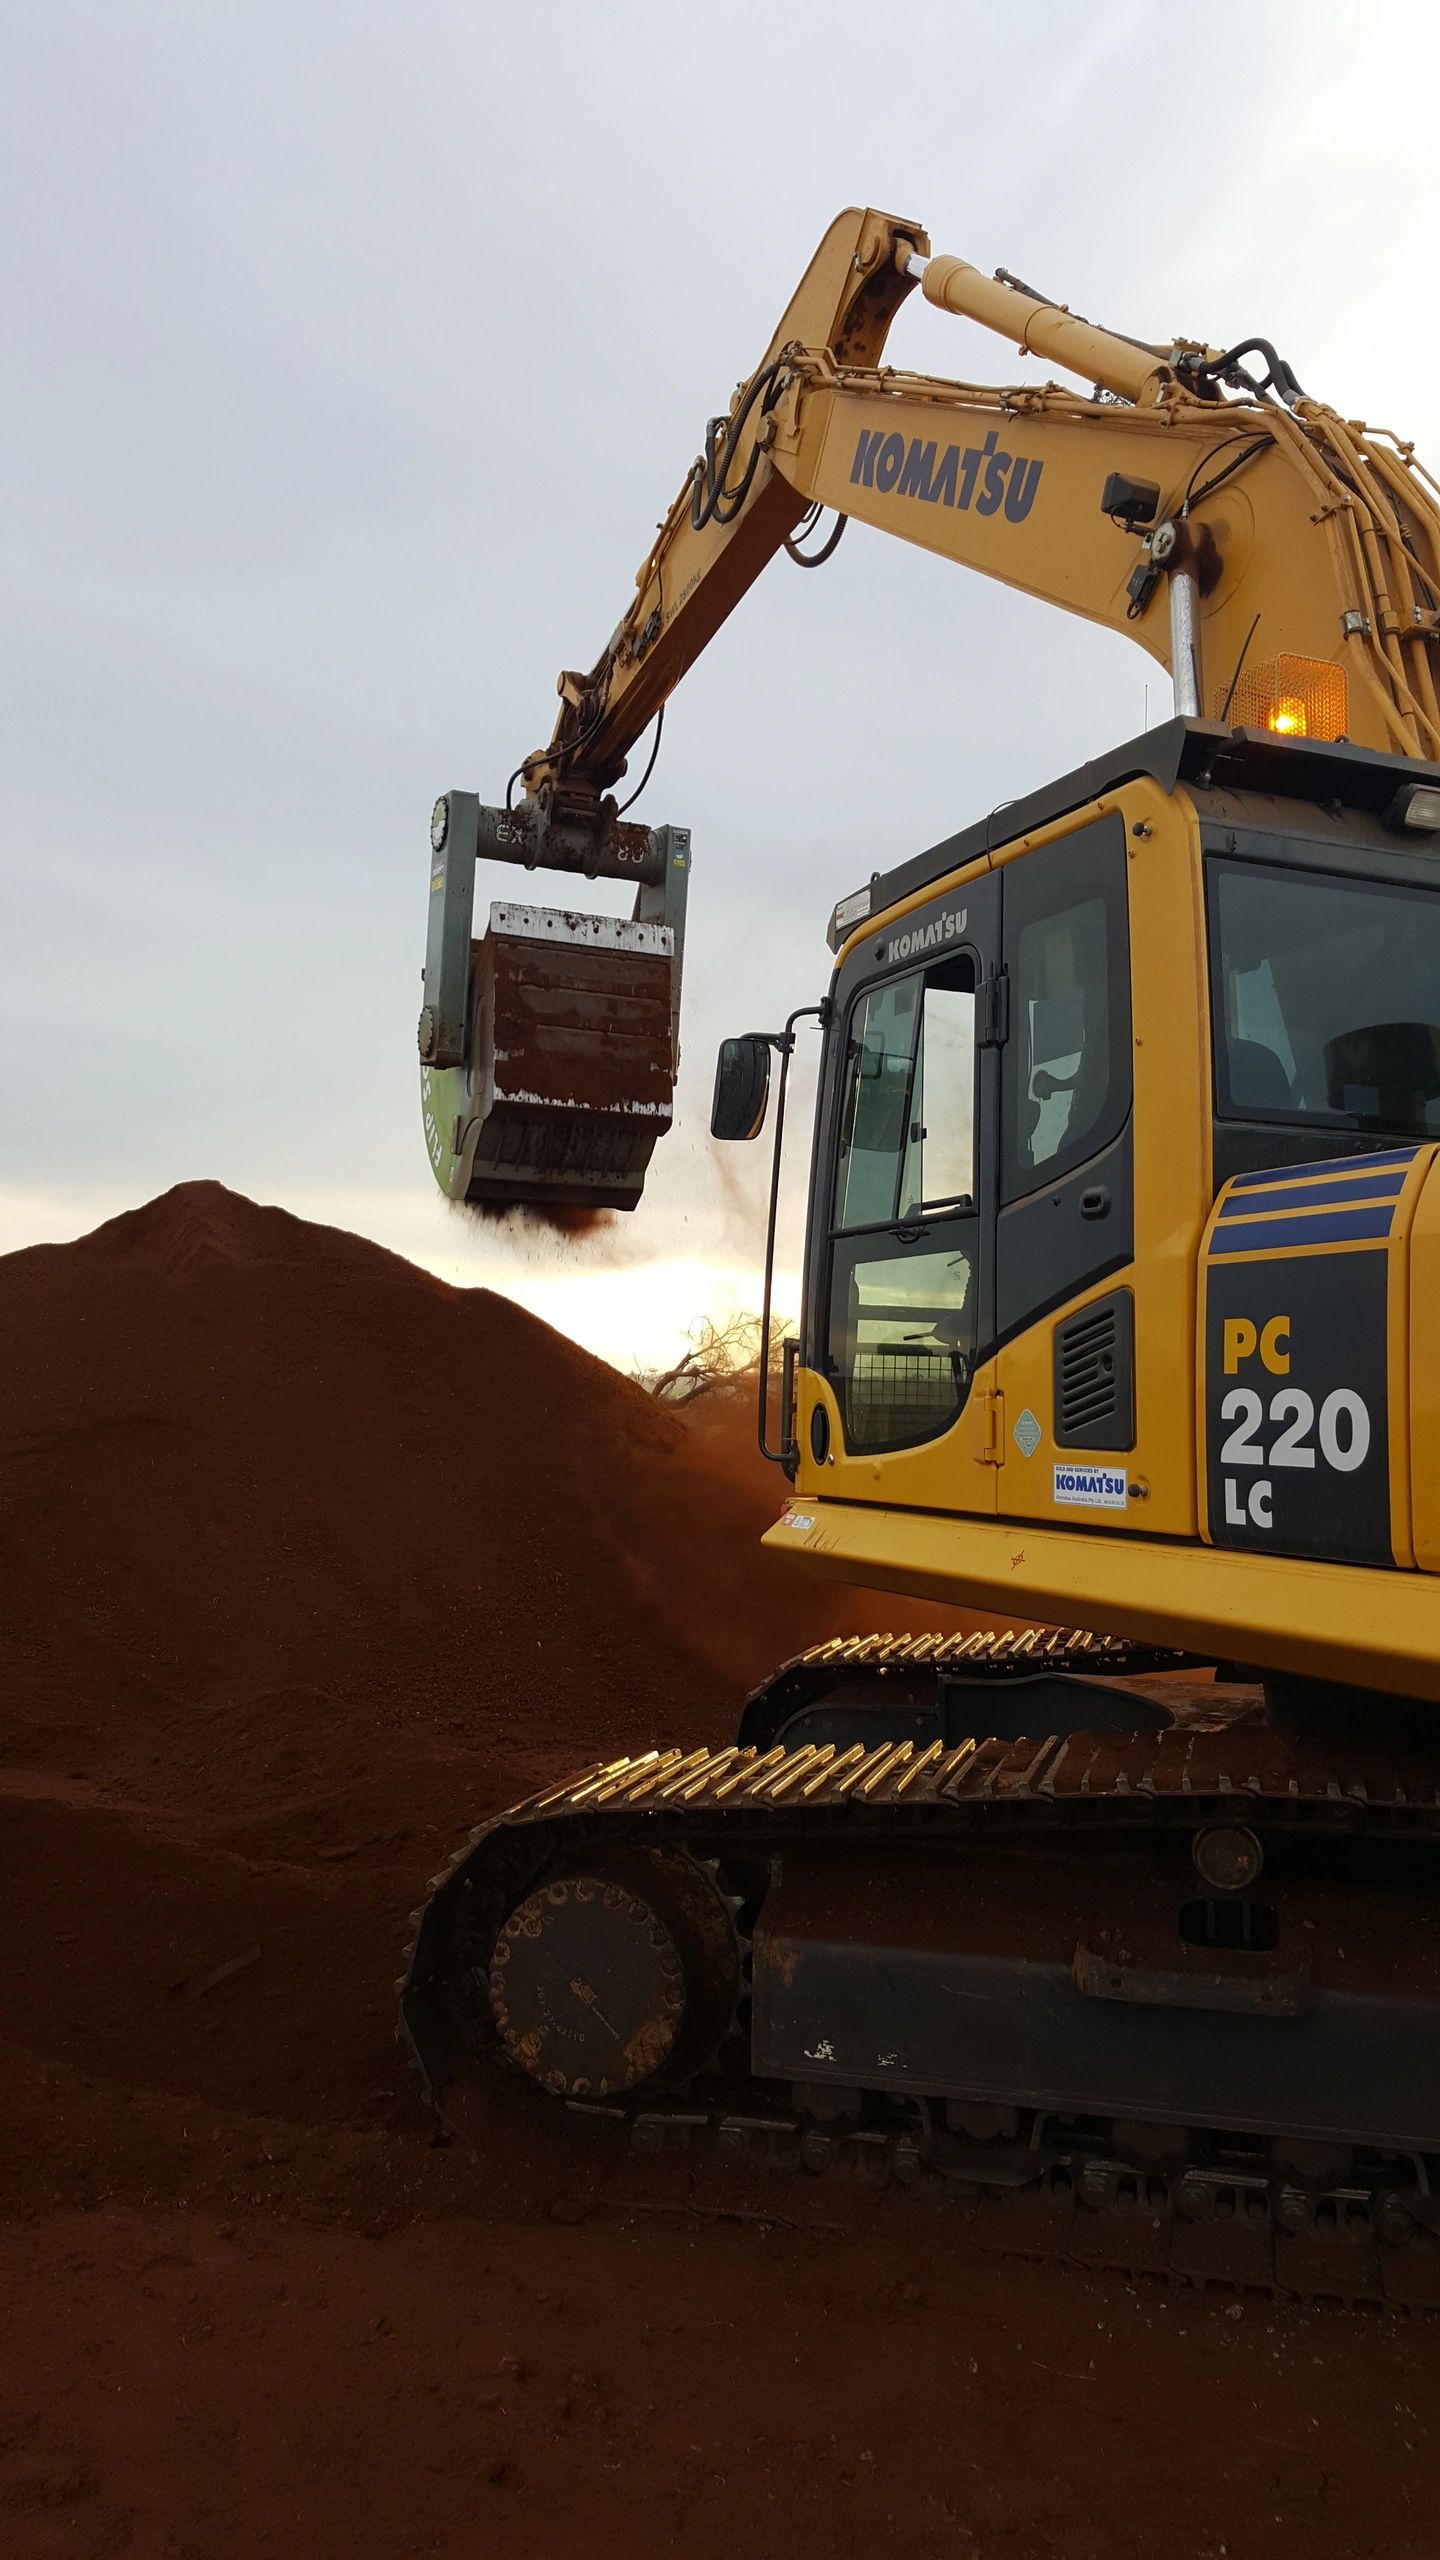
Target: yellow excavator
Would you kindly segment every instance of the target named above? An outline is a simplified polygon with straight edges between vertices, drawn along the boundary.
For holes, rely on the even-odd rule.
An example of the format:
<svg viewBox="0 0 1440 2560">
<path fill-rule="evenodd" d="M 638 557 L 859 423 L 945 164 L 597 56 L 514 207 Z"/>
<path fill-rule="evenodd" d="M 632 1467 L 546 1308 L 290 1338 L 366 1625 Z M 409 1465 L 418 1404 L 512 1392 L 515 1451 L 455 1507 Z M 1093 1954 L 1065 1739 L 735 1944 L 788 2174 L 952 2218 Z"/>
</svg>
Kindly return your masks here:
<svg viewBox="0 0 1440 2560">
<path fill-rule="evenodd" d="M 452 1197 L 633 1207 L 673 1097 L 689 832 L 636 826 L 614 796 L 631 753 L 687 668 L 774 553 L 820 562 L 853 517 L 1131 635 L 1170 671 L 1173 718 L 928 850 L 895 857 L 834 907 L 829 992 L 775 1030 L 723 1044 L 711 1123 L 718 1138 L 756 1137 L 778 1057 L 766 1319 L 787 1074 L 803 1021 L 821 1038 L 800 1329 L 760 1407 L 761 1443 L 791 1487 L 768 1544 L 844 1581 L 991 1609 L 1050 1633 L 838 1642 L 786 1666 L 747 1703 L 733 1739 L 596 1766 L 476 1831 L 418 1915 L 401 2016 L 438 2109 L 457 2122 L 477 2072 L 505 2069 L 657 2146 L 699 2129 L 811 2164 L 851 2154 L 1029 2217 L 1038 2247 L 1356 2296 L 1440 2302 L 1440 1220 L 1440 507 L 1412 448 L 1310 399 L 1269 342 L 1145 344 L 1093 326 L 1006 274 L 987 278 L 893 216 L 852 210 L 831 226 L 759 365 L 713 421 L 597 667 L 562 677 L 555 736 L 515 771 L 503 810 L 453 791 L 435 807 L 421 1059 L 427 1148 Z M 916 290 L 1080 378 L 994 391 L 882 365 L 893 313 Z M 633 919 L 508 904 L 473 932 L 479 858 L 636 881 Z M 1218 1675 L 1179 1720 L 1164 1672 Z"/>
</svg>

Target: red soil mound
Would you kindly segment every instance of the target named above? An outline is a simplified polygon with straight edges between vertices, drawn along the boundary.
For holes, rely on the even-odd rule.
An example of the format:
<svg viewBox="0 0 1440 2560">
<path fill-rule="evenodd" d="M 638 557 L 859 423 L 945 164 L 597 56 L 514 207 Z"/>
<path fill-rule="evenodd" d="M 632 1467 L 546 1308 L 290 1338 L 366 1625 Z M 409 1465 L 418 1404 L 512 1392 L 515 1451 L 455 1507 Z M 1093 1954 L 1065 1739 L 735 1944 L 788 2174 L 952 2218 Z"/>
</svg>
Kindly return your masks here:
<svg viewBox="0 0 1440 2560">
<path fill-rule="evenodd" d="M 500 1296 L 452 1289 L 369 1243 L 193 1183 L 70 1243 L 0 1260 L 0 1337 L 16 1348 L 0 1387 L 0 1860 L 32 1921 L 11 2004 L 31 2057 L 118 2083 L 312 2122 L 364 2115 L 390 2064 L 394 1978 L 410 1905 L 477 1814 L 599 1755 L 728 1733 L 743 1694 L 773 1663 L 849 1619 L 838 1598 L 758 1547 L 777 1498 L 736 1414 L 702 1434 Z M 227 1988 L 191 1993 L 243 1957 Z"/>
<path fill-rule="evenodd" d="M 74 1242 L 0 1260 L 0 1332 L 17 1350 L 1 1386 L 0 1673 L 42 1730 L 41 1752 L 152 1753 L 146 1789 L 179 1810 L 177 1789 L 190 1778 L 231 1815 L 307 1758 L 354 1776 L 357 1759 L 402 1788 L 413 1756 L 449 1742 L 502 1745 L 513 1769 L 644 1742 L 719 1732 L 766 1667 L 837 1624 L 835 1601 L 757 1544 L 777 1505 L 777 1487 L 616 1374 L 498 1295 L 452 1289 L 370 1243 L 200 1183 L 186 1185 Z"/>
</svg>

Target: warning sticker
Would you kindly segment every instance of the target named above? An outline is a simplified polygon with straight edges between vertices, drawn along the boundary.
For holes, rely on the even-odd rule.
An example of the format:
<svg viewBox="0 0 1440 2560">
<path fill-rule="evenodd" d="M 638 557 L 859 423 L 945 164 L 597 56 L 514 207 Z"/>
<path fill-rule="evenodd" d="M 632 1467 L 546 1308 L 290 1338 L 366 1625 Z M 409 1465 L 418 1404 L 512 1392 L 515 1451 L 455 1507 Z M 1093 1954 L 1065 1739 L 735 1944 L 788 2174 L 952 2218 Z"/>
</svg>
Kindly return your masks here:
<svg viewBox="0 0 1440 2560">
<path fill-rule="evenodd" d="M 1125 1509 L 1128 1503 L 1128 1479 L 1126 1471 L 1108 1467 L 1068 1463 L 1056 1463 L 1053 1472 L 1054 1500 L 1058 1503 L 1092 1508 Z"/>
</svg>

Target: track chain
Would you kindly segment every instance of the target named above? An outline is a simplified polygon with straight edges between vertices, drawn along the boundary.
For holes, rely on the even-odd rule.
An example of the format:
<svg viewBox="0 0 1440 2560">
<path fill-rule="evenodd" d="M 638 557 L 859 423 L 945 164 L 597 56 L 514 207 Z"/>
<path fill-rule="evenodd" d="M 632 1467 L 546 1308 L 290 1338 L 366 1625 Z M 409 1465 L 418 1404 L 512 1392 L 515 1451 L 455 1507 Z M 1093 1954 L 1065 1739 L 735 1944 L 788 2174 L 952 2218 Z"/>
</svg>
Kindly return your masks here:
<svg viewBox="0 0 1440 2560">
<path fill-rule="evenodd" d="M 764 1747 L 781 1736 L 784 1726 L 816 1702 L 844 1704 L 853 1693 L 879 1700 L 896 1692 L 931 1690 L 937 1704 L 946 1690 L 1003 1696 L 1024 1691 L 1040 1678 L 1096 1683 L 1175 1672 L 1196 1666 L 1196 1656 L 1083 1630 L 1029 1628 L 950 1635 L 871 1634 L 825 1640 L 781 1664 L 747 1698 L 736 1730 L 739 1741 Z"/>
<path fill-rule="evenodd" d="M 704 1859 L 752 1858 L 800 1836 L 914 1838 L 1060 1828 L 1079 1837 L 1225 1817 L 1276 1827 L 1440 1842 L 1440 1790 L 1432 1766 L 1321 1752 L 1249 1724 L 1220 1731 L 1175 1728 L 1157 1736 L 1051 1736 L 1037 1740 L 806 1748 L 660 1750 L 595 1764 L 477 1827 L 452 1863 L 433 1879 L 400 1989 L 404 2024 L 437 2109 L 450 2080 L 493 2058 L 493 2034 L 475 2007 L 498 1918 L 558 1859 L 600 1841 L 680 1844 Z M 1430 2195 L 1426 2160 L 1372 2161 L 1340 2186 L 1299 2185 L 1260 2147 L 1195 2128 L 1182 2155 L 1160 2167 L 1140 2167 L 1112 2127 L 1031 2116 L 1015 2141 L 971 2145 L 950 2132 L 927 2101 L 885 2097 L 855 2126 L 818 2123 L 776 2104 L 771 2084 L 691 2088 L 682 2098 L 570 2107 L 625 2129 L 642 2152 L 713 2138 L 721 2151 L 800 2173 L 845 2168 L 907 2185 L 943 2183 L 979 2244 L 1029 2256 L 1418 2309 L 1440 2308 L 1440 2201 Z"/>
<path fill-rule="evenodd" d="M 658 2103 L 636 2110 L 570 2101 L 570 2114 L 610 2126 L 644 2157 L 701 2147 L 781 2180 L 853 2180 L 942 2196 L 956 2227 L 976 2245 L 1001 2254 L 1260 2292 L 1300 2300 L 1342 2300 L 1416 2312 L 1440 2310 L 1440 2227 L 1416 2217 L 1414 2194 L 1362 2178 L 1323 2190 L 1302 2186 L 1260 2158 L 1214 2160 L 1202 2142 L 1167 2172 L 1140 2166 L 1090 2126 L 1084 2139 L 1057 2120 L 1033 2119 L 1017 2145 L 968 2146 L 926 2119 L 925 2108 L 851 2128 L 821 2125 L 752 2097 L 733 2104 Z"/>
</svg>

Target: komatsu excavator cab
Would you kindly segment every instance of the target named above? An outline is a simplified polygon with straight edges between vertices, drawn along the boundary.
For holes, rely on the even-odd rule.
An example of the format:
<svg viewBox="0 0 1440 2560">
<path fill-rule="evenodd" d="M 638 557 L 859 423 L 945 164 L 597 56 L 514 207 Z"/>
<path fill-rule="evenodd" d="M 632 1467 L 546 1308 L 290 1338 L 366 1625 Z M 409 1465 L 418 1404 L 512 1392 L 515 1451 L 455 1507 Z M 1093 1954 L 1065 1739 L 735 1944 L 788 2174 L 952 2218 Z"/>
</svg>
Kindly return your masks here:
<svg viewBox="0 0 1440 2560">
<path fill-rule="evenodd" d="M 1090 1624 L 1236 1657 L 1266 1672 L 1355 1680 L 1435 1698 L 1440 1657 L 1440 1365 L 1431 1320 L 1440 1219 L 1440 772 L 1344 745 L 1301 743 L 1176 720 L 1016 807 L 1003 843 L 989 821 L 876 879 L 835 911 L 799 1331 L 785 1368 L 778 1450 L 796 1491 L 771 1539 L 828 1572 L 1055 1622 L 1083 1589 Z M 757 1042 L 727 1042 L 716 1078 L 716 1133 L 756 1130 Z M 1305 1559 L 1362 1569 L 1317 1580 L 1302 1602 L 1294 1580 Z M 795 1034 L 776 1035 L 784 1076 Z"/>
</svg>

